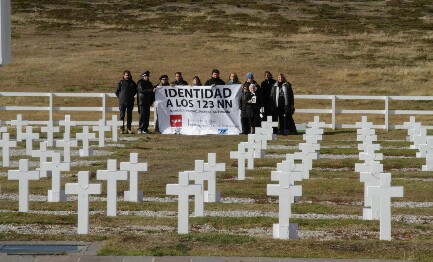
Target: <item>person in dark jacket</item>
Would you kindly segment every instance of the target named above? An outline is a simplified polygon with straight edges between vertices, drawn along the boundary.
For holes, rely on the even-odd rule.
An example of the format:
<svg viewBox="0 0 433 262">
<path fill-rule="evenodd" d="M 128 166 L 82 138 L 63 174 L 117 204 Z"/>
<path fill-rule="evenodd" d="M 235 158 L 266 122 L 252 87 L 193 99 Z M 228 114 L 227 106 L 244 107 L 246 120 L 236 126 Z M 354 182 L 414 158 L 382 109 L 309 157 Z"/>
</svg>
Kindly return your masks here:
<svg viewBox="0 0 433 262">
<path fill-rule="evenodd" d="M 273 121 L 278 121 L 279 125 L 278 132 L 280 134 L 288 134 L 285 128 L 287 127 L 289 134 L 298 134 L 294 121 L 292 116 L 295 111 L 294 102 L 294 96 L 292 87 L 283 74 L 279 74 L 277 81 L 272 88 L 271 93 L 271 102 L 273 117 Z"/>
<path fill-rule="evenodd" d="M 212 78 L 207 80 L 204 85 L 206 86 L 221 85 L 225 85 L 225 82 L 221 79 L 220 78 L 220 73 L 218 69 L 213 69 L 212 72 Z"/>
<path fill-rule="evenodd" d="M 137 83 L 137 101 L 139 114 L 140 116 L 139 121 L 139 125 L 137 133 L 139 134 L 143 133 L 144 134 L 149 133 L 148 127 L 149 127 L 150 108 L 154 101 L 154 94 L 153 87 L 154 89 L 152 82 L 149 80 L 150 74 L 149 70 L 142 73 L 141 78 Z"/>
<path fill-rule="evenodd" d="M 249 91 L 247 95 L 247 105 L 246 110 L 248 117 L 249 121 L 249 125 L 251 129 L 251 134 L 255 134 L 255 127 L 259 127 L 260 125 L 260 105 L 261 103 L 259 94 L 257 92 L 257 85 L 253 84 L 249 84 Z"/>
<path fill-rule="evenodd" d="M 123 123 L 121 129 L 121 134 L 128 133 L 133 134 L 131 129 L 132 119 L 132 113 L 134 105 L 134 97 L 137 93 L 137 88 L 136 84 L 132 79 L 131 74 L 129 70 L 125 70 L 123 74 L 123 79 L 119 81 L 115 93 L 118 98 L 119 104 L 120 115 L 120 119 Z M 124 119 L 126 114 L 127 120 L 127 129 L 125 132 L 125 123 Z"/>
<path fill-rule="evenodd" d="M 176 72 L 175 75 L 175 79 L 171 84 L 171 86 L 177 86 L 175 85 L 181 86 L 185 86 L 183 85 L 187 86 L 188 84 L 188 82 L 184 80 L 181 72 Z"/>
<path fill-rule="evenodd" d="M 269 71 L 265 71 L 264 76 L 264 81 L 262 81 L 260 90 L 260 94 L 262 98 L 262 106 L 264 110 L 263 114 L 262 121 L 267 121 L 267 116 L 272 116 L 271 95 L 271 91 L 276 81 L 273 77 L 271 73 Z"/>
<path fill-rule="evenodd" d="M 200 80 L 199 76 L 194 76 L 192 82 L 192 86 L 202 86 L 201 80 Z"/>
<path fill-rule="evenodd" d="M 248 115 L 247 114 L 247 105 L 249 96 L 248 95 L 249 91 L 247 86 L 243 85 L 242 88 L 242 95 L 239 102 L 239 106 L 241 111 L 241 122 L 242 134 L 249 134 L 251 128 L 250 128 Z"/>
</svg>

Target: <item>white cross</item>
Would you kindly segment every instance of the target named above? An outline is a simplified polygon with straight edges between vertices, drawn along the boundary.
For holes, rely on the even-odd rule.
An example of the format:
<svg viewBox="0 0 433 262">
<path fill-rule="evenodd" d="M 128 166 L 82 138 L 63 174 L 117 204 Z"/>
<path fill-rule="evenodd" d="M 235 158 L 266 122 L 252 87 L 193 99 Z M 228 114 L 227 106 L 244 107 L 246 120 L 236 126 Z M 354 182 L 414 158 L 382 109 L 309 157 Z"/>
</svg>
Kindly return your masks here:
<svg viewBox="0 0 433 262">
<path fill-rule="evenodd" d="M 251 144 L 247 146 L 251 147 L 251 150 L 255 150 L 253 151 L 254 155 L 254 158 L 260 158 L 264 157 L 263 144 L 261 138 L 259 137 L 255 134 L 248 134 L 248 139 L 247 143 Z M 252 162 L 252 166 L 254 165 Z"/>
<path fill-rule="evenodd" d="M 420 123 L 415 123 L 413 127 L 413 128 L 408 130 L 409 141 L 413 142 L 414 135 L 415 136 L 420 134 L 421 127 L 422 129 L 422 124 Z"/>
<path fill-rule="evenodd" d="M 63 140 L 56 140 L 55 143 L 56 147 L 63 147 L 64 155 L 64 162 L 71 162 L 71 147 L 76 147 L 78 144 L 77 140 L 71 140 L 69 136 L 65 133 L 64 134 Z"/>
<path fill-rule="evenodd" d="M 427 138 L 427 142 L 425 148 L 426 165 L 423 165 L 422 167 L 422 171 L 433 171 L 433 137 L 429 137 Z"/>
<path fill-rule="evenodd" d="M 238 161 L 238 180 L 245 180 L 245 160 L 248 158 L 253 158 L 253 152 L 251 151 L 245 151 L 245 147 L 240 144 L 242 143 L 239 143 L 238 146 L 238 151 L 231 151 L 230 154 L 230 158 L 233 159 L 237 159 Z"/>
<path fill-rule="evenodd" d="M 378 161 L 374 161 L 370 162 L 360 163 L 355 163 L 355 172 L 360 172 L 358 173 L 365 172 L 376 172 L 378 173 L 383 172 L 383 165 Z"/>
<path fill-rule="evenodd" d="M 42 141 L 41 143 L 40 141 L 40 146 L 39 150 L 33 150 L 31 156 L 34 157 L 39 157 L 40 167 L 42 166 L 42 163 L 47 162 L 47 158 L 51 158 L 53 155 L 54 151 L 50 150 L 47 150 L 48 141 Z M 46 177 L 51 175 L 41 170 L 40 177 Z"/>
<path fill-rule="evenodd" d="M 425 158 L 427 154 L 433 152 L 432 136 L 427 136 L 426 143 L 424 144 L 420 144 L 419 147 L 419 152 L 416 153 L 416 157 L 419 158 Z"/>
<path fill-rule="evenodd" d="M 251 170 L 254 169 L 254 164 L 255 152 L 260 151 L 261 151 L 261 144 L 256 142 L 240 142 L 239 145 L 244 148 L 244 152 L 246 149 L 248 152 L 248 154 L 246 154 L 247 164 L 247 169 Z"/>
<path fill-rule="evenodd" d="M 39 133 L 33 133 L 33 127 L 31 126 L 26 126 L 26 133 L 24 134 L 22 134 L 22 139 L 26 140 L 26 155 L 32 156 L 33 146 L 33 140 L 38 139 L 39 139 Z"/>
<path fill-rule="evenodd" d="M 378 199 L 368 194 L 368 188 L 370 187 L 379 186 L 380 179 L 382 172 L 378 172 L 383 168 L 379 165 L 374 165 L 372 172 L 360 172 L 360 182 L 364 182 L 364 205 L 363 216 L 363 220 L 375 220 L 379 219 L 379 208 L 380 208 Z"/>
<path fill-rule="evenodd" d="M 225 171 L 225 163 L 216 163 L 216 153 L 208 153 L 208 162 L 204 164 L 204 171 L 209 172 L 214 172 L 216 177 L 216 172 L 221 171 L 221 172 Z M 204 192 L 205 194 L 204 198 L 206 203 L 207 202 L 220 202 L 220 192 L 216 192 L 216 188 L 215 191 L 211 192 L 210 191 L 206 193 L 206 191 Z"/>
<path fill-rule="evenodd" d="M 367 150 L 364 152 L 360 152 L 359 155 L 359 160 L 363 160 L 364 161 L 367 163 L 374 161 L 378 161 L 383 160 L 383 154 L 381 153 L 377 153 L 375 152 L 378 147 L 380 151 L 380 144 L 374 144 L 376 145 L 371 145 L 367 146 Z"/>
<path fill-rule="evenodd" d="M 105 124 L 105 120 L 101 119 L 98 122 L 98 126 L 93 126 L 92 129 L 93 131 L 97 131 L 98 132 L 99 146 L 100 147 L 104 147 L 105 145 L 105 132 L 107 132 L 111 130 L 110 126 L 106 126 Z"/>
<path fill-rule="evenodd" d="M 380 199 L 380 240 L 391 240 L 391 197 L 403 197 L 403 187 L 390 187 L 391 179 L 391 173 L 381 173 L 380 179 L 380 183 L 379 187 L 368 187 L 368 194 L 372 196 L 378 196 Z"/>
<path fill-rule="evenodd" d="M 118 141 L 118 127 L 121 126 L 122 126 L 123 122 L 117 120 L 117 115 L 112 115 L 112 120 L 107 121 L 107 125 L 111 127 L 112 135 L 112 139 L 114 142 Z"/>
<path fill-rule="evenodd" d="M 78 183 L 69 183 L 65 184 L 65 194 L 73 194 L 78 195 L 78 223 L 77 234 L 88 234 L 89 230 L 89 195 L 94 194 L 101 194 L 101 184 L 89 184 L 89 171 L 79 171 L 78 174 Z"/>
<path fill-rule="evenodd" d="M 358 141 L 360 141 L 359 138 L 360 140 L 362 136 L 374 136 L 376 135 L 375 130 L 376 129 L 357 129 L 357 137 Z"/>
<path fill-rule="evenodd" d="M 52 162 L 47 162 L 41 163 L 41 173 L 45 173 L 50 172 L 52 181 L 52 189 L 48 191 L 48 202 L 61 202 L 66 201 L 65 191 L 61 189 L 61 171 L 70 171 L 70 167 L 71 167 L 69 162 L 61 162 L 61 157 L 60 153 L 54 153 L 52 157 Z"/>
<path fill-rule="evenodd" d="M 10 134 L 8 133 L 3 133 L 2 136 L 2 140 L 0 140 L 0 147 L 2 147 L 2 161 L 3 167 L 9 167 L 10 163 L 10 148 L 12 147 L 16 147 L 17 145 L 17 141 L 11 141 L 10 138 Z"/>
<path fill-rule="evenodd" d="M 212 171 L 205 171 L 204 168 L 204 161 L 202 160 L 195 160 L 195 170 L 193 171 L 184 171 L 187 172 L 190 180 L 194 180 L 194 184 L 201 185 L 202 189 L 203 201 L 206 202 L 212 202 L 210 201 L 209 200 L 209 195 L 213 196 L 213 198 L 215 198 L 216 192 L 216 173 Z M 205 191 L 205 184 L 206 180 L 208 185 L 208 189 L 209 190 Z M 208 197 L 206 200 L 204 197 L 205 193 L 206 195 L 207 193 Z M 197 214 L 200 215 L 204 215 L 202 214 Z M 214 202 L 216 201 L 211 201 Z"/>
<path fill-rule="evenodd" d="M 10 124 L 16 126 L 16 140 L 18 141 L 22 141 L 22 127 L 28 124 L 28 121 L 24 121 L 22 120 L 22 116 L 21 114 L 17 114 L 17 118 L 16 120 L 12 120 L 11 119 Z"/>
<path fill-rule="evenodd" d="M 19 170 L 8 170 L 8 180 L 19 180 L 19 212 L 28 212 L 29 208 L 29 180 L 39 180 L 39 171 L 35 170 L 31 171 L 30 172 L 28 167 L 29 161 L 28 159 L 19 159 Z"/>
<path fill-rule="evenodd" d="M 291 205 L 292 199 L 296 196 L 302 196 L 302 186 L 291 183 L 292 178 L 290 178 L 290 174 L 281 172 L 278 175 L 279 184 L 267 184 L 267 195 L 272 196 L 279 196 L 279 223 L 276 225 L 274 225 L 274 238 L 287 239 L 297 239 L 297 233 L 293 232 L 290 232 L 289 228 L 290 228 L 289 218 L 291 217 Z M 277 178 L 275 174 L 274 179 Z"/>
<path fill-rule="evenodd" d="M 89 156 L 93 155 L 93 150 L 89 148 L 89 143 L 90 139 L 95 139 L 96 136 L 95 133 L 89 133 L 89 127 L 87 126 L 83 126 L 83 132 L 81 133 L 77 133 L 76 135 L 76 139 L 82 141 L 83 148 L 79 150 L 79 155 L 83 157 L 84 156 Z"/>
<path fill-rule="evenodd" d="M 403 128 L 407 129 L 408 130 L 408 134 L 407 139 L 409 141 L 411 141 L 410 137 L 411 137 L 409 133 L 410 130 L 415 128 L 416 121 L 415 120 L 415 116 L 410 116 L 409 122 L 404 122 L 403 124 Z"/>
<path fill-rule="evenodd" d="M 280 171 L 286 171 L 290 170 L 292 172 L 292 176 L 295 177 L 295 173 L 299 173 L 300 175 L 300 180 L 296 181 L 300 181 L 303 179 L 308 179 L 309 177 L 309 166 L 305 163 L 304 165 L 304 159 L 299 157 L 302 155 L 294 153 L 296 154 L 286 154 L 286 159 L 282 163 L 278 163 L 277 166 L 277 170 Z M 296 163 L 296 160 L 300 160 L 303 162 L 299 163 Z M 281 170 L 278 169 L 280 166 Z"/>
<path fill-rule="evenodd" d="M 70 120 L 70 115 L 65 115 L 65 120 L 63 121 L 59 121 L 59 125 L 62 126 L 64 126 L 64 134 L 66 134 L 66 137 L 70 137 L 71 135 L 70 131 L 72 126 L 76 126 L 76 122 Z"/>
<path fill-rule="evenodd" d="M 189 185 L 189 177 L 188 173 L 184 172 L 179 172 L 179 184 L 166 184 L 166 195 L 178 195 L 178 234 L 188 234 L 189 230 L 189 196 L 194 194 L 195 198 L 195 213 L 198 214 L 203 213 L 203 202 L 201 201 L 202 206 L 199 206 L 197 202 L 203 199 L 202 192 L 202 185 Z"/>
<path fill-rule="evenodd" d="M 419 149 L 419 145 L 424 144 L 426 144 L 427 138 L 427 128 L 423 127 L 421 127 L 419 131 L 420 131 L 418 135 L 414 135 L 413 138 L 414 145 L 411 145 L 410 148 L 413 149 Z"/>
<path fill-rule="evenodd" d="M 127 170 L 117 170 L 117 160 L 113 159 L 109 159 L 111 160 L 107 160 L 107 170 L 97 170 L 97 180 L 107 180 L 107 216 L 117 216 L 117 180 L 127 180 L 128 176 Z"/>
<path fill-rule="evenodd" d="M 47 138 L 48 146 L 53 146 L 53 137 L 55 132 L 59 132 L 59 127 L 53 125 L 53 121 L 49 121 L 46 127 L 41 127 L 41 132 L 43 132 L 47 134 Z"/>
<path fill-rule="evenodd" d="M 308 127 L 318 129 L 324 128 L 326 127 L 326 123 L 324 122 L 320 122 L 320 117 L 318 116 L 314 116 L 313 121 L 314 122 L 309 122 L 307 125 Z"/>
<path fill-rule="evenodd" d="M 273 138 L 274 134 L 268 132 L 262 128 L 256 127 L 256 131 L 254 135 L 254 137 L 255 141 L 261 143 L 261 148 L 263 149 L 267 149 L 267 141 L 270 140 L 276 140 L 274 139 Z M 261 151 L 260 158 L 262 158 L 264 157 L 264 153 L 262 149 Z"/>
<path fill-rule="evenodd" d="M 373 129 L 373 124 L 372 122 L 368 122 L 367 120 L 367 116 L 362 116 L 362 121 L 360 122 L 356 122 L 355 125 L 357 129 Z"/>
<path fill-rule="evenodd" d="M 147 163 L 139 163 L 138 160 L 138 153 L 130 153 L 130 158 L 129 162 L 121 162 L 120 165 L 120 170 L 125 170 L 129 172 L 129 180 L 130 178 L 129 185 L 129 191 L 124 191 L 124 201 L 137 202 L 142 202 L 143 200 L 143 192 L 138 192 L 138 172 L 145 172 L 149 169 Z"/>
<path fill-rule="evenodd" d="M 5 133 L 9 130 L 7 130 L 7 126 L 5 126 L 6 122 L 1 120 L 0 121 L 0 135 L 1 133 Z"/>
</svg>

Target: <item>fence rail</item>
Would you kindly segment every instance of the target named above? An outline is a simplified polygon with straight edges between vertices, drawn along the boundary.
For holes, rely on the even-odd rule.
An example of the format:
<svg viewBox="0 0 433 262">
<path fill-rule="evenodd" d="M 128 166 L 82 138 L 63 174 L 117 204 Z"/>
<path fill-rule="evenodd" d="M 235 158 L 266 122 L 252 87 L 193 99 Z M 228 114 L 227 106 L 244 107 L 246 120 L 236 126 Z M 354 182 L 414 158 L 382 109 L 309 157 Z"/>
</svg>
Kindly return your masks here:
<svg viewBox="0 0 433 262">
<path fill-rule="evenodd" d="M 393 115 L 426 115 L 433 116 L 433 110 L 416 110 L 394 109 L 390 108 L 390 101 L 433 101 L 433 96 L 363 96 L 341 95 L 295 95 L 295 99 L 297 104 L 296 114 L 322 114 L 331 116 L 331 122 L 327 123 L 327 127 L 334 129 L 355 128 L 355 124 L 346 124 L 336 123 L 337 115 L 348 115 L 352 114 L 373 115 L 384 116 L 384 125 L 374 125 L 375 128 L 388 130 L 391 129 L 403 129 L 402 123 L 398 124 L 389 124 L 389 118 Z M 29 121 L 29 124 L 40 125 L 45 125 L 52 120 L 55 123 L 59 121 L 53 119 L 53 113 L 65 111 L 76 112 L 101 112 L 101 119 L 107 119 L 107 112 L 116 112 L 119 110 L 117 106 L 108 106 L 107 100 L 116 98 L 115 94 L 111 93 L 49 93 L 27 92 L 0 92 L 0 111 L 47 111 L 49 116 L 47 121 Z M 43 97 L 48 98 L 48 104 L 43 106 L 20 105 L 8 106 L 2 106 L 1 97 Z M 337 101 L 351 101 L 354 100 L 372 100 L 383 101 L 383 109 L 361 109 L 345 109 L 337 108 Z M 54 106 L 56 98 L 95 98 L 94 103 L 98 106 Z M 311 108 L 298 108 L 298 104 L 302 104 L 302 100 L 324 100 L 330 102 L 329 107 L 317 109 Z M 80 125 L 96 125 L 99 119 L 92 121 L 75 121 Z M 1 119 L 9 124 L 11 119 L 7 120 Z M 429 129 L 433 129 L 433 126 L 425 126 Z M 137 120 L 132 123 L 137 126 Z M 137 107 L 133 110 L 137 111 Z"/>
</svg>

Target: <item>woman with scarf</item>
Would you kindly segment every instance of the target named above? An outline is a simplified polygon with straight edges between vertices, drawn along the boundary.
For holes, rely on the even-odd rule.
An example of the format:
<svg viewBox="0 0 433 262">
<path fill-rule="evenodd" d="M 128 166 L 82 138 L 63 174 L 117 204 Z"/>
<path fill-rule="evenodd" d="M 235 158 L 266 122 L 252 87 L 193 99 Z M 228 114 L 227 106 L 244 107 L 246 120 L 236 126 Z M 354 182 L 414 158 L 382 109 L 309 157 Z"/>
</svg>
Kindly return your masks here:
<svg viewBox="0 0 433 262">
<path fill-rule="evenodd" d="M 272 115 L 273 121 L 278 121 L 279 125 L 277 134 L 298 134 L 295 123 L 292 116 L 295 111 L 294 102 L 294 96 L 292 87 L 290 83 L 286 79 L 284 75 L 280 73 L 278 76 L 277 81 L 272 88 L 271 93 L 271 97 Z M 285 130 L 288 129 L 288 131 Z"/>
</svg>

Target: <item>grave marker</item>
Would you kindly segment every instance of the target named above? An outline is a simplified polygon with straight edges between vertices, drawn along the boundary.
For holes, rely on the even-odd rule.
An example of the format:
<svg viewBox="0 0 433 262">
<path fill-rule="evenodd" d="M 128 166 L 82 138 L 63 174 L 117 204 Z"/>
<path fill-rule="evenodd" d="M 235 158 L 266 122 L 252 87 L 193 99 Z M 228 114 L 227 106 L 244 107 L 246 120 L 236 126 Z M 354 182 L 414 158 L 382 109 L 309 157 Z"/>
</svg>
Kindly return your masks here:
<svg viewBox="0 0 433 262">
<path fill-rule="evenodd" d="M 107 170 L 97 170 L 97 180 L 107 180 L 107 216 L 117 216 L 117 180 L 127 180 L 128 176 L 127 170 L 117 170 L 117 160 L 111 159 L 107 161 Z"/>
<path fill-rule="evenodd" d="M 23 141 L 22 140 L 22 127 L 28 124 L 28 121 L 24 121 L 22 120 L 22 116 L 21 114 L 17 114 L 17 118 L 16 120 L 12 120 L 11 119 L 10 124 L 16 126 L 16 140 L 19 142 Z"/>
<path fill-rule="evenodd" d="M 403 197 L 403 187 L 390 187 L 391 179 L 391 173 L 381 173 L 380 180 L 380 185 L 377 187 L 368 187 L 368 194 L 372 196 L 377 196 L 380 200 L 380 240 L 391 240 L 391 197 Z"/>
<path fill-rule="evenodd" d="M 166 195 L 178 195 L 178 234 L 188 234 L 189 230 L 189 196 L 194 194 L 195 198 L 195 214 L 203 214 L 203 202 L 201 202 L 201 206 L 196 202 L 203 200 L 202 191 L 202 187 L 199 185 L 193 185 L 189 184 L 189 178 L 188 173 L 184 172 L 179 172 L 179 184 L 166 184 Z"/>
<path fill-rule="evenodd" d="M 53 121 L 49 121 L 46 127 L 41 127 L 41 132 L 43 132 L 47 134 L 47 141 L 49 147 L 53 146 L 53 141 L 54 133 L 59 132 L 59 127 L 53 125 Z"/>
<path fill-rule="evenodd" d="M 119 141 L 118 140 L 118 127 L 122 126 L 122 121 L 118 121 L 117 119 L 117 115 L 112 115 L 112 120 L 107 121 L 107 125 L 111 127 L 112 135 L 112 140 L 115 142 Z"/>
<path fill-rule="evenodd" d="M 48 191 L 48 202 L 62 202 L 66 201 L 65 191 L 61 189 L 61 171 L 70 171 L 70 162 L 61 162 L 61 157 L 60 153 L 53 153 L 51 162 L 45 162 L 41 163 L 41 173 L 50 172 L 52 181 L 52 189 Z"/>
<path fill-rule="evenodd" d="M 71 137 L 71 128 L 72 126 L 76 126 L 76 122 L 75 121 L 71 121 L 70 115 L 65 115 L 65 120 L 63 120 L 59 121 L 59 125 L 62 126 L 64 126 L 64 138 L 65 136 L 69 138 Z"/>
<path fill-rule="evenodd" d="M 101 184 L 89 184 L 89 171 L 79 171 L 78 174 L 78 183 L 69 183 L 65 184 L 65 194 L 73 194 L 78 195 L 78 223 L 77 234 L 88 234 L 89 230 L 89 194 L 101 194 Z"/>
<path fill-rule="evenodd" d="M 10 148 L 18 146 L 17 145 L 17 141 L 11 141 L 10 138 L 10 134 L 8 133 L 3 133 L 2 136 L 2 140 L 0 140 L 0 147 L 2 147 L 2 163 L 3 167 L 9 167 L 10 163 Z"/>
<path fill-rule="evenodd" d="M 29 180 L 39 180 L 39 171 L 35 170 L 29 171 L 29 159 L 19 159 L 19 170 L 8 170 L 8 180 L 19 180 L 19 212 L 28 212 L 29 208 Z"/>
<path fill-rule="evenodd" d="M 251 151 L 246 151 L 244 146 L 239 143 L 238 146 L 238 151 L 231 151 L 230 154 L 230 158 L 233 159 L 237 159 L 238 165 L 238 180 L 245 180 L 245 163 L 247 158 L 253 158 L 253 152 Z"/>
<path fill-rule="evenodd" d="M 216 177 L 216 172 L 221 171 L 221 172 L 225 171 L 225 163 L 216 163 L 216 153 L 208 153 L 208 162 L 204 164 L 204 171 L 213 172 L 214 172 Z M 204 198 L 205 202 L 220 202 L 220 198 L 221 198 L 220 192 L 216 192 L 212 195 L 211 193 L 205 191 L 204 194 L 205 192 Z"/>
<path fill-rule="evenodd" d="M 110 130 L 110 126 L 106 126 L 105 124 L 105 120 L 104 119 L 100 119 L 98 122 L 98 126 L 93 126 L 92 129 L 93 131 L 97 131 L 98 133 L 99 148 L 100 147 L 105 147 L 105 132 L 111 131 Z"/>
<path fill-rule="evenodd" d="M 56 147 L 63 147 L 64 151 L 63 155 L 64 157 L 64 162 L 66 162 L 70 163 L 71 161 L 71 147 L 76 147 L 78 144 L 77 140 L 71 140 L 67 133 L 64 133 L 63 140 L 56 140 L 55 143 Z"/>
<path fill-rule="evenodd" d="M 203 198 L 204 202 L 212 202 L 208 200 L 210 195 L 213 200 L 217 199 L 216 198 L 217 193 L 216 190 L 216 173 L 212 171 L 205 171 L 204 168 L 204 161 L 202 160 L 195 160 L 195 170 L 193 171 L 184 171 L 187 172 L 190 180 L 194 180 L 194 184 L 201 185 Z M 208 190 L 206 192 L 205 187 L 205 183 L 207 181 L 208 187 L 207 185 Z M 207 194 L 207 198 L 203 197 Z M 211 201 L 214 202 L 216 201 Z"/>
<path fill-rule="evenodd" d="M 33 127 L 31 126 L 26 126 L 26 133 L 22 134 L 22 139 L 26 141 L 26 155 L 30 156 L 32 155 L 33 147 L 33 140 L 39 139 L 39 133 L 33 133 Z"/>
<path fill-rule="evenodd" d="M 130 153 L 130 161 L 128 162 L 121 162 L 120 165 L 120 169 L 123 170 L 129 171 L 129 191 L 124 191 L 124 201 L 137 202 L 142 202 L 143 200 L 143 192 L 138 192 L 138 172 L 146 172 L 148 169 L 147 163 L 138 163 L 138 153 Z"/>
<path fill-rule="evenodd" d="M 82 141 L 82 144 L 83 148 L 79 150 L 79 155 L 82 157 L 88 156 L 92 156 L 93 154 L 93 149 L 89 148 L 89 143 L 90 139 L 95 139 L 96 136 L 95 133 L 89 133 L 89 127 L 87 126 L 83 126 L 83 130 L 82 133 L 77 133 L 76 135 L 76 139 Z"/>
<path fill-rule="evenodd" d="M 52 158 L 54 151 L 50 150 L 47 150 L 48 141 L 43 141 L 41 143 L 40 141 L 40 146 L 39 150 L 33 150 L 31 156 L 34 157 L 39 157 L 40 167 L 42 167 L 42 163 L 47 162 L 47 158 Z M 41 170 L 40 175 L 40 177 L 47 177 L 51 176 L 51 173 L 47 173 L 47 171 L 43 171 L 40 169 Z"/>
</svg>

